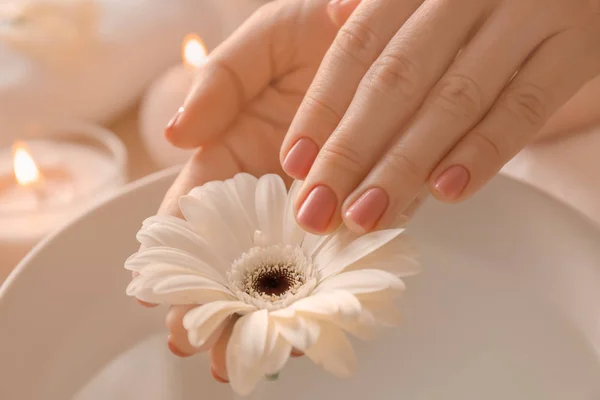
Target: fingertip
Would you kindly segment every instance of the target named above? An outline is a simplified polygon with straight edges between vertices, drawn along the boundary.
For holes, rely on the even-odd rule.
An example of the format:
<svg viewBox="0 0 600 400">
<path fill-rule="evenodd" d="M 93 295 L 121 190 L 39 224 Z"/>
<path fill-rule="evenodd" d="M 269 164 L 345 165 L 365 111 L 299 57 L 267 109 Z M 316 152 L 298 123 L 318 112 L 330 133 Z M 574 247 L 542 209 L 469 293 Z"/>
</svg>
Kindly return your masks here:
<svg viewBox="0 0 600 400">
<path fill-rule="evenodd" d="M 360 4 L 361 0 L 331 0 L 327 6 L 327 12 L 331 20 L 338 28 L 343 26 L 355 9 Z"/>
<path fill-rule="evenodd" d="M 217 373 L 212 365 L 211 364 L 210 370 L 211 374 L 216 381 L 222 383 L 229 383 L 229 381 L 228 380 L 223 378 Z"/>
<path fill-rule="evenodd" d="M 158 304 L 149 303 L 142 300 L 136 298 L 136 301 L 141 305 L 147 308 L 154 308 L 158 306 Z"/>
<path fill-rule="evenodd" d="M 184 353 L 184 352 L 180 350 L 174 342 L 171 334 L 169 334 L 167 340 L 167 346 L 171 353 L 179 357 L 185 358 L 190 356 L 194 354 L 187 353 Z"/>
</svg>

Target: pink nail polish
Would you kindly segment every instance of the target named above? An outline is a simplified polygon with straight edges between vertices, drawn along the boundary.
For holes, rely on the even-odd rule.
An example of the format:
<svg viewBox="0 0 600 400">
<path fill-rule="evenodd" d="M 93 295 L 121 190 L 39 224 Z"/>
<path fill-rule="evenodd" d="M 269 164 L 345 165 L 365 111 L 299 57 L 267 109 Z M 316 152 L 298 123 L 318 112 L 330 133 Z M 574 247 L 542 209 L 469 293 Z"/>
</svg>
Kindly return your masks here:
<svg viewBox="0 0 600 400">
<path fill-rule="evenodd" d="M 371 188 L 364 192 L 349 208 L 345 214 L 345 221 L 349 228 L 356 231 L 368 232 L 374 228 L 383 215 L 387 208 L 389 203 L 389 198 L 386 192 L 380 188 Z"/>
<path fill-rule="evenodd" d="M 288 153 L 283 162 L 282 165 L 283 170 L 290 176 L 296 179 L 305 179 L 317 156 L 319 151 L 318 146 L 311 140 L 307 138 L 300 138 L 294 145 Z"/>
<path fill-rule="evenodd" d="M 311 191 L 299 210 L 297 216 L 298 223 L 307 229 L 313 232 L 324 232 L 327 228 L 337 207 L 337 198 L 334 192 L 330 188 L 321 185 L 316 187 Z"/>
<path fill-rule="evenodd" d="M 180 107 L 173 117 L 169 122 L 166 127 L 166 131 L 172 130 L 175 126 L 181 114 L 183 113 L 184 109 L 183 107 Z"/>
<path fill-rule="evenodd" d="M 442 196 L 450 200 L 455 200 L 460 196 L 466 187 L 470 179 L 470 175 L 467 169 L 460 165 L 455 165 L 450 167 L 439 176 L 435 182 L 434 187 Z"/>
</svg>

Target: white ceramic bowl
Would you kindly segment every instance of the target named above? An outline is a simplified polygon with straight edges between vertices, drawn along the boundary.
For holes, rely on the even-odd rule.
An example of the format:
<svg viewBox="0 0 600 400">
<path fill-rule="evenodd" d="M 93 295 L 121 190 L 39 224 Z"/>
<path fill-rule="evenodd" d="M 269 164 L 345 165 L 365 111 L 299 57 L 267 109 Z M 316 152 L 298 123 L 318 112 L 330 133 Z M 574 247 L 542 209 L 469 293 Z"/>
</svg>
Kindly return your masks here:
<svg viewBox="0 0 600 400">
<path fill-rule="evenodd" d="M 358 345 L 360 365 L 356 378 L 344 382 L 325 374 L 304 359 L 291 361 L 278 382 L 267 385 L 259 398 L 292 400 L 301 399 L 505 400 L 509 399 L 546 400 L 599 400 L 600 396 L 600 236 L 598 230 L 575 213 L 530 188 L 500 177 L 468 203 L 452 207 L 429 201 L 409 227 L 423 248 L 425 273 L 409 280 L 403 327 L 386 332 L 379 341 Z M 121 267 L 125 258 L 137 248 L 134 236 L 142 220 L 153 213 L 176 172 L 169 170 L 132 185 L 120 195 L 92 210 L 37 247 L 0 289 L 0 399 L 13 400 L 121 400 L 233 399 L 228 386 L 212 382 L 205 355 L 182 360 L 170 355 L 165 347 L 164 309 L 143 309 L 123 293 L 131 276 Z"/>
</svg>

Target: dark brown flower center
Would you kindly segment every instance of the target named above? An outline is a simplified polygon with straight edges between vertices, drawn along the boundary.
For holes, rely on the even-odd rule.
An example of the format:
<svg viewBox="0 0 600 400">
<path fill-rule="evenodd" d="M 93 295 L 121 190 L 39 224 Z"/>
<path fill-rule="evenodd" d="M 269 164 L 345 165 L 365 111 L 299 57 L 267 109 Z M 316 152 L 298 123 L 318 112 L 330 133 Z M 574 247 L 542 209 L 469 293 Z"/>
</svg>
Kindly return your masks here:
<svg viewBox="0 0 600 400">
<path fill-rule="evenodd" d="M 263 266 L 254 271 L 250 275 L 246 286 L 261 295 L 278 297 L 284 295 L 290 291 L 294 291 L 304 283 L 304 278 L 294 269 L 292 265 L 279 264 L 273 265 Z"/>
</svg>

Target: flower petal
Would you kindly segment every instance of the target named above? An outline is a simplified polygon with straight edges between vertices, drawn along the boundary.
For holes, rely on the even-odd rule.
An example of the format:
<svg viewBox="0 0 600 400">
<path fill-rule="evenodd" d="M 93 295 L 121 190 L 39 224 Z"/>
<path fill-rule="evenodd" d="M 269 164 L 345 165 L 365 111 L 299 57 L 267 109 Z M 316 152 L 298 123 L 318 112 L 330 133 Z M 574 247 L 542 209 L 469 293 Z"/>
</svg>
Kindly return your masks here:
<svg viewBox="0 0 600 400">
<path fill-rule="evenodd" d="M 265 375 L 273 375 L 279 373 L 287 362 L 290 357 L 292 346 L 284 337 L 280 335 L 276 323 L 270 320 L 266 350 L 262 368 Z"/>
<path fill-rule="evenodd" d="M 343 317 L 355 317 L 359 315 L 361 311 L 361 306 L 360 302 L 355 296 L 348 292 L 344 291 L 335 291 L 312 295 L 299 300 L 288 307 L 284 309 L 276 311 L 272 314 L 282 316 L 292 316 L 298 313 L 305 314 L 310 314 L 316 318 L 320 315 L 325 318 L 330 316 L 339 315 Z"/>
<path fill-rule="evenodd" d="M 191 344 L 196 347 L 201 347 L 219 327 L 223 323 L 233 314 L 238 313 L 247 313 L 255 310 L 255 307 L 239 301 L 215 301 L 198 307 L 191 310 L 186 313 L 183 319 L 183 325 L 188 332 L 188 338 Z"/>
<path fill-rule="evenodd" d="M 355 271 L 345 272 L 332 277 L 320 283 L 315 290 L 313 294 L 326 293 L 332 291 L 346 291 L 353 294 L 371 293 L 390 289 L 397 292 L 403 291 L 405 286 L 401 279 L 388 272 L 374 269 L 365 269 Z"/>
<path fill-rule="evenodd" d="M 214 247 L 216 252 L 221 255 L 228 264 L 232 263 L 236 259 L 247 249 L 241 243 L 248 243 L 253 232 L 248 232 L 232 230 L 230 225 L 237 225 L 229 219 L 234 220 L 233 212 L 228 216 L 223 217 L 219 212 L 214 210 L 209 205 L 195 197 L 187 195 L 180 197 L 179 202 L 180 208 L 184 216 L 190 223 L 198 234 Z M 242 238 L 246 235 L 249 238 Z"/>
<path fill-rule="evenodd" d="M 322 250 L 315 260 L 315 262 L 321 273 L 322 280 L 328 277 L 342 272 L 345 268 L 366 256 L 376 251 L 402 233 L 404 229 L 391 229 L 372 232 L 359 237 L 352 241 L 340 250 L 335 248 Z M 333 253 L 337 253 L 331 258 L 328 253 Z"/>
<path fill-rule="evenodd" d="M 257 185 L 255 201 L 259 230 L 265 234 L 268 244 L 273 245 L 281 242 L 283 226 L 283 218 L 286 205 L 287 195 L 287 191 L 284 183 L 280 176 L 273 174 L 263 175 L 259 180 Z"/>
<path fill-rule="evenodd" d="M 320 325 L 316 321 L 298 316 L 291 318 L 285 318 L 273 317 L 273 313 L 270 314 L 281 336 L 295 348 L 302 351 L 313 345 L 318 339 L 320 332 Z"/>
<path fill-rule="evenodd" d="M 175 275 L 159 279 L 154 285 L 154 291 L 158 294 L 167 294 L 180 291 L 203 290 L 209 290 L 222 291 L 226 293 L 232 293 L 225 286 L 210 279 L 199 276 L 191 275 Z"/>
<path fill-rule="evenodd" d="M 421 271 L 418 248 L 413 240 L 405 234 L 401 234 L 396 237 L 376 251 L 364 257 L 344 270 L 347 271 L 362 269 L 375 269 L 384 270 L 393 274 L 399 277 L 404 277 L 416 275 Z"/>
<path fill-rule="evenodd" d="M 224 273 L 215 269 L 206 263 L 192 255 L 184 251 L 173 248 L 165 247 L 151 247 L 139 251 L 128 258 L 125 263 L 125 268 L 129 270 L 139 272 L 150 265 L 157 264 L 165 265 L 175 267 L 188 269 L 190 273 L 201 275 L 221 283 L 225 285 L 226 281 Z"/>
<path fill-rule="evenodd" d="M 340 329 L 331 323 L 321 322 L 321 332 L 318 341 L 312 346 L 303 352 L 316 364 L 320 365 L 327 371 L 341 378 L 349 378 L 354 372 L 356 368 L 357 362 L 354 351 L 351 344 L 345 334 Z"/>
<path fill-rule="evenodd" d="M 312 254 L 315 266 L 320 269 L 329 264 L 338 254 L 349 246 L 359 235 L 351 231 L 344 226 L 342 226 L 335 232 L 327 236 L 323 236 L 323 240 L 319 241 Z"/>
<path fill-rule="evenodd" d="M 294 181 L 287 196 L 287 201 L 284 212 L 283 221 L 283 243 L 290 245 L 298 245 L 302 244 L 306 233 L 296 221 L 294 209 L 294 203 L 302 185 L 302 181 Z"/>
<path fill-rule="evenodd" d="M 399 325 L 402 319 L 402 317 L 394 301 L 394 297 L 385 291 L 381 292 L 362 294 L 357 296 L 361 302 L 364 311 L 370 313 L 376 324 L 387 327 L 395 327 Z"/>
<path fill-rule="evenodd" d="M 127 288 L 127 294 L 145 302 L 156 304 L 181 305 L 202 304 L 216 301 L 229 300 L 233 299 L 231 295 L 223 291 L 205 290 L 200 291 L 196 290 L 186 291 L 182 291 L 166 294 L 156 294 L 151 286 L 146 285 L 142 277 L 135 277 Z"/>
<path fill-rule="evenodd" d="M 249 223 L 251 230 L 255 230 L 258 229 L 258 223 L 256 214 L 255 199 L 256 188 L 258 181 L 256 177 L 246 173 L 238 173 L 233 178 L 226 181 L 226 182 L 233 194 L 235 192 L 235 198 L 242 209 Z"/>
<path fill-rule="evenodd" d="M 226 365 L 231 385 L 234 391 L 238 394 L 244 396 L 250 394 L 263 375 L 262 369 L 256 367 L 261 365 L 264 355 L 266 345 L 269 322 L 269 318 L 267 310 L 260 310 L 242 316 L 235 324 L 226 349 Z"/>
<path fill-rule="evenodd" d="M 162 220 L 158 219 L 154 219 L 153 223 L 144 225 L 137 234 L 137 239 L 144 248 L 159 247 L 168 247 L 178 249 L 186 252 L 203 261 L 207 264 L 222 270 L 226 269 L 230 265 L 214 251 L 214 247 L 196 233 L 188 222 L 177 218 L 172 217 Z M 174 220 L 180 220 L 175 223 Z"/>
</svg>

